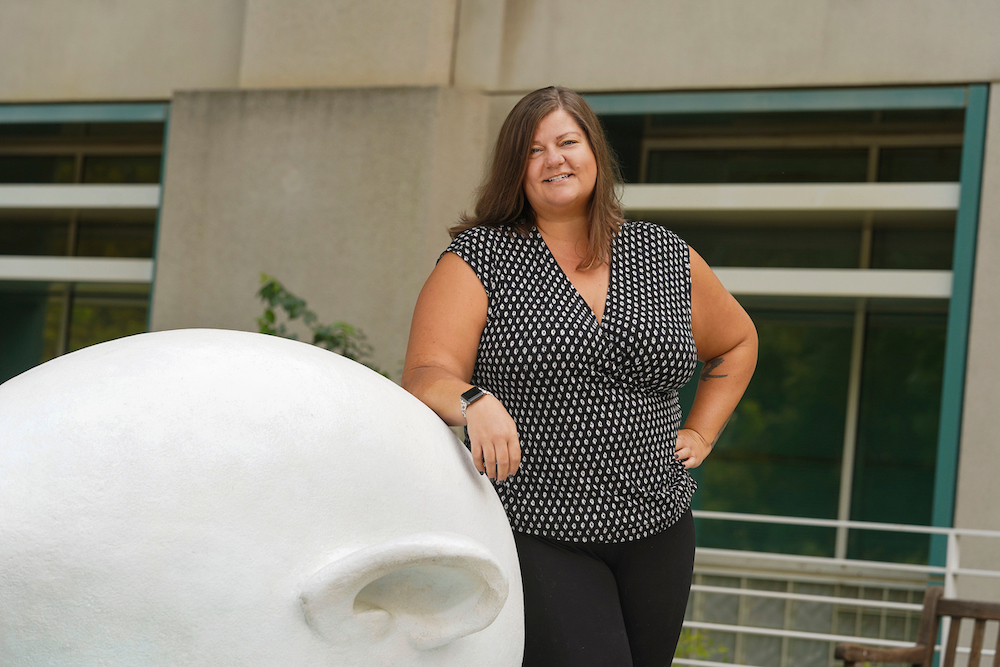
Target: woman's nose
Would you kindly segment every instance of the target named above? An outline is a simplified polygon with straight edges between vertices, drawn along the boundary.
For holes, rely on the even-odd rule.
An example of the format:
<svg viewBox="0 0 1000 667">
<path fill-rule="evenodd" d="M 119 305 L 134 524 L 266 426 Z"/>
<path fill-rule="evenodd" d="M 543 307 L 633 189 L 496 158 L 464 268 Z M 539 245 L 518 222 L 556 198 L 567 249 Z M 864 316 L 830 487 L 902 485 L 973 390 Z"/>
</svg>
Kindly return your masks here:
<svg viewBox="0 0 1000 667">
<path fill-rule="evenodd" d="M 546 151 L 546 161 L 548 165 L 559 165 L 565 162 L 565 158 L 562 153 L 558 148 L 554 150 Z"/>
</svg>

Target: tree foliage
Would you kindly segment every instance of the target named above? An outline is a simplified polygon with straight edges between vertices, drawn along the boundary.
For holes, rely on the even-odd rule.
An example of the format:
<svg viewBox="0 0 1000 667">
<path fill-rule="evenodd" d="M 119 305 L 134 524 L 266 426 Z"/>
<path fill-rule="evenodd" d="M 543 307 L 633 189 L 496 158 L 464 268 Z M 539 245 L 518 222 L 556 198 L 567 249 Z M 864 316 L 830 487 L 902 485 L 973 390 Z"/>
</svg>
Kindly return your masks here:
<svg viewBox="0 0 1000 667">
<path fill-rule="evenodd" d="M 373 351 L 364 334 L 361 330 L 345 322 L 321 323 L 316 313 L 308 307 L 306 301 L 291 292 L 275 278 L 266 274 L 261 274 L 261 286 L 256 295 L 264 302 L 265 310 L 256 320 L 260 333 L 279 336 L 299 341 L 299 335 L 288 327 L 293 320 L 300 320 L 312 336 L 311 343 L 363 364 L 381 374 L 386 374 L 368 360 Z"/>
<path fill-rule="evenodd" d="M 727 658 L 728 648 L 715 642 L 709 633 L 684 627 L 681 632 L 674 658 L 702 660 L 706 661 L 710 660 L 728 662 Z"/>
</svg>

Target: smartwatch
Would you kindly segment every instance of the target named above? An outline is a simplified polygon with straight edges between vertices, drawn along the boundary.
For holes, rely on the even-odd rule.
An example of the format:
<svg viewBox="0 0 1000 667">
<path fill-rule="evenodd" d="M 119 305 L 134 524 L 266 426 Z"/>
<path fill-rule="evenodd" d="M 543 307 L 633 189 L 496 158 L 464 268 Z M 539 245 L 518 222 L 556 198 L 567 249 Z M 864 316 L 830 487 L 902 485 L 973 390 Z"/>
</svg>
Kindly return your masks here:
<svg viewBox="0 0 1000 667">
<path fill-rule="evenodd" d="M 487 395 L 493 395 L 487 391 L 475 386 L 460 395 L 462 416 L 467 418 L 466 411 L 469 405 Z"/>
</svg>

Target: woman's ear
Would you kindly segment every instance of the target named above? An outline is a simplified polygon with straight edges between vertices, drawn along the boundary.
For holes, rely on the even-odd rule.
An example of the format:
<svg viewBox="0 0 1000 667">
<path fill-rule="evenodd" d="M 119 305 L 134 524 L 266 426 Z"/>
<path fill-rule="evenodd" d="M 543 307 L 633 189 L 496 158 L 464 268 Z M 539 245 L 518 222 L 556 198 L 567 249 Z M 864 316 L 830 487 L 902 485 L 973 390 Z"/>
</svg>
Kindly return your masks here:
<svg viewBox="0 0 1000 667">
<path fill-rule="evenodd" d="M 494 621 L 506 602 L 508 591 L 508 577 L 498 562 L 483 546 L 463 536 L 446 533 L 422 533 L 364 548 L 335 559 L 308 579 L 300 596 L 306 620 L 317 634 L 333 644 L 357 641 L 378 642 L 384 639 L 404 637 L 414 649 L 425 650 L 435 648 L 486 628 Z"/>
</svg>

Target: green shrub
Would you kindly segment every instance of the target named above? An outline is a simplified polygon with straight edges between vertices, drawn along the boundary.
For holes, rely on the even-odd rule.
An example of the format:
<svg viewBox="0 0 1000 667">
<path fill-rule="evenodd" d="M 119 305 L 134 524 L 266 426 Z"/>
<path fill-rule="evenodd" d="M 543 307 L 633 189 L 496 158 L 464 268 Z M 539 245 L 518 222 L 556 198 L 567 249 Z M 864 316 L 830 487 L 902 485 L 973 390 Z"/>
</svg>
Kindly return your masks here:
<svg viewBox="0 0 1000 667">
<path fill-rule="evenodd" d="M 373 351 L 362 331 L 344 322 L 335 322 L 331 324 L 321 324 L 316 314 L 308 308 L 306 301 L 292 293 L 273 277 L 266 274 L 261 274 L 261 286 L 256 295 L 265 303 L 265 311 L 256 321 L 260 333 L 279 336 L 295 340 L 299 339 L 297 334 L 289 329 L 287 324 L 299 318 L 312 335 L 312 344 L 326 349 L 363 364 L 385 376 L 386 374 L 367 360 Z"/>
</svg>

